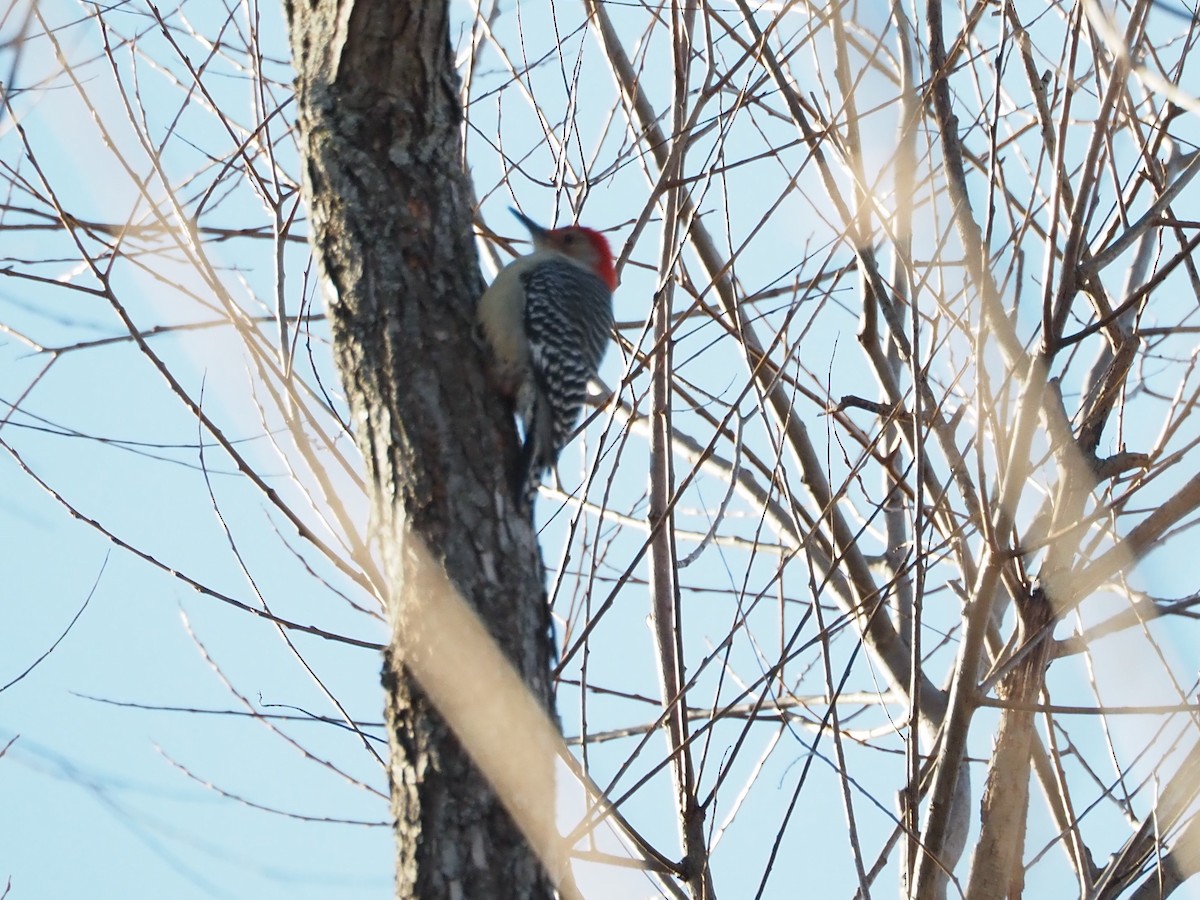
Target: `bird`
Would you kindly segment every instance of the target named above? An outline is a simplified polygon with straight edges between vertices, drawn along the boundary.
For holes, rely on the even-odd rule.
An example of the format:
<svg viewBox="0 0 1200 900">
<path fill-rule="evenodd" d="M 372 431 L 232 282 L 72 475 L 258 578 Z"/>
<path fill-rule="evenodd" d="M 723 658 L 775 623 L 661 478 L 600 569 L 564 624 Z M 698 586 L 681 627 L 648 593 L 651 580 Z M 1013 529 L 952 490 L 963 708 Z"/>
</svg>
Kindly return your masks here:
<svg viewBox="0 0 1200 900">
<path fill-rule="evenodd" d="M 515 497 L 531 506 L 545 472 L 554 467 L 565 444 L 571 439 L 584 403 L 588 381 L 596 375 L 607 348 L 613 325 L 613 296 L 617 283 L 612 253 L 606 237 L 597 230 L 578 225 L 546 229 L 515 209 L 509 209 L 530 233 L 534 250 L 503 268 L 479 300 L 477 319 L 489 351 L 489 380 L 521 422 L 523 437 L 521 455 L 511 479 Z"/>
</svg>

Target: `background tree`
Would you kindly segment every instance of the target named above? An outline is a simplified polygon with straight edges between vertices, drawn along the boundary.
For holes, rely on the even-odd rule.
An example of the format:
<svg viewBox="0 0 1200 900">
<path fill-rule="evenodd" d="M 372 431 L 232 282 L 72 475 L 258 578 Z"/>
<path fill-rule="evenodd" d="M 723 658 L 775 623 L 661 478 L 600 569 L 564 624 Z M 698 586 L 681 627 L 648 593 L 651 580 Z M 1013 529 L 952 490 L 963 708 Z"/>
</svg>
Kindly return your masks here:
<svg viewBox="0 0 1200 900">
<path fill-rule="evenodd" d="M 196 892 L 275 887 L 285 877 L 230 854 L 250 828 L 280 836 L 291 871 L 316 893 L 384 891 L 389 818 L 430 821 L 415 795 L 389 797 L 384 738 L 410 714 L 413 760 L 453 745 L 402 677 L 390 679 L 390 728 L 378 722 L 374 674 L 406 569 L 428 549 L 547 702 L 552 690 L 572 754 L 559 765 L 560 823 L 583 896 L 791 896 L 799 876 L 823 895 L 1167 897 L 1195 870 L 1196 737 L 1193 530 L 1199 504 L 1193 177 L 1195 172 L 1194 12 L 1167 2 L 763 6 L 479 5 L 416 15 L 360 2 L 340 21 L 305 3 L 292 11 L 294 73 L 278 8 L 10 3 L 4 10 L 3 302 L 10 597 L 3 614 L 4 777 L 33 810 L 14 834 L 13 892 L 68 876 L 36 861 L 63 801 L 84 789 Z M 481 288 L 466 226 L 473 222 L 487 275 L 521 247 L 502 207 L 516 201 L 532 215 L 608 228 L 620 252 L 617 337 L 591 419 L 540 499 L 537 522 L 557 643 L 555 660 L 540 647 L 540 607 L 510 601 L 538 593 L 537 545 L 497 492 L 513 433 L 483 386 L 469 301 Z M 464 839 L 520 847 L 497 803 L 484 800 Z M 476 799 L 490 797 L 456 750 L 422 771 Z M 171 816 L 179 774 L 227 801 L 192 816 Z M 375 861 L 374 882 L 311 875 L 347 850 Z M 108 775 L 122 754 L 149 783 L 151 803 Z M 65 691 L 192 713 L 134 714 Z M 501 875 L 546 890 L 527 853 Z M 197 838 L 209 823 L 230 841 L 214 865 Z M 423 637 L 412 645 L 451 660 L 459 642 Z M 145 765 L 149 734 L 175 765 Z M 314 310 L 317 268 L 334 291 Z M 87 829 L 98 847 L 121 846 L 118 837 Z M 368 493 L 380 545 L 367 538 Z M 496 686 L 463 678 L 478 699 Z"/>
</svg>

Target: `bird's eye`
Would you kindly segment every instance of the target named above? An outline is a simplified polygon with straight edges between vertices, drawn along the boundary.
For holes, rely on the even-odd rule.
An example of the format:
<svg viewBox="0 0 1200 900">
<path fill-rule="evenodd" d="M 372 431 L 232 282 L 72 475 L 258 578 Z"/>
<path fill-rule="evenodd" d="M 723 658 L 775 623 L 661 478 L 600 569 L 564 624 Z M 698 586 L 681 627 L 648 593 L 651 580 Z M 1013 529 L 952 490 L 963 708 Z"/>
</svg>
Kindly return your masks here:
<svg viewBox="0 0 1200 900">
<path fill-rule="evenodd" d="M 575 243 L 575 235 L 572 233 L 567 233 L 564 237 L 564 243 L 569 245 Z"/>
</svg>

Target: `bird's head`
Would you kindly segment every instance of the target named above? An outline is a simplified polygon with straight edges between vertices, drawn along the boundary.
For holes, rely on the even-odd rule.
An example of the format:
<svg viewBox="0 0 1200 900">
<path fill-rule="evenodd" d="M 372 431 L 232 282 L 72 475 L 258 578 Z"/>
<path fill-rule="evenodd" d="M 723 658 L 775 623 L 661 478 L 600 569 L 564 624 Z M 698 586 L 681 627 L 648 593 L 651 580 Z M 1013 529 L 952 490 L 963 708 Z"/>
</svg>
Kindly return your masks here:
<svg viewBox="0 0 1200 900">
<path fill-rule="evenodd" d="M 511 212 L 529 229 L 535 249 L 557 252 L 578 261 L 595 273 L 613 291 L 616 287 L 616 278 L 612 253 L 606 237 L 594 229 L 576 225 L 550 229 L 542 227 L 515 209 L 510 208 Z"/>
</svg>

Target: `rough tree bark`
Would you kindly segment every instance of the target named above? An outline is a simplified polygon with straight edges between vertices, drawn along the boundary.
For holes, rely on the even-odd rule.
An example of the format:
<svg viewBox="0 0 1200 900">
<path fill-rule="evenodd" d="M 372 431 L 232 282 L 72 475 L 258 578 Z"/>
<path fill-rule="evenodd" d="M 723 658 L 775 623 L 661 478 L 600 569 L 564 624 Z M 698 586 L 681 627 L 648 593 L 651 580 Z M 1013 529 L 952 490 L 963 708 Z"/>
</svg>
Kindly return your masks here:
<svg viewBox="0 0 1200 900">
<path fill-rule="evenodd" d="M 483 355 L 473 335 L 474 308 L 482 289 L 472 231 L 473 191 L 461 164 L 461 110 L 445 3 L 375 0 L 287 0 L 312 247 L 322 274 L 337 361 L 352 413 L 352 425 L 367 467 L 372 498 L 372 525 L 384 563 L 392 636 L 384 667 L 399 898 L 550 897 L 550 883 L 516 826 L 412 675 L 413 652 L 438 654 L 414 608 L 440 598 L 416 597 L 415 568 L 431 560 L 478 613 L 537 698 L 550 709 L 549 646 L 540 556 L 530 522 L 510 503 L 505 472 L 516 454 L 514 426 L 483 378 Z M 480 715 L 493 715 L 487 683 L 467 687 Z"/>
</svg>

